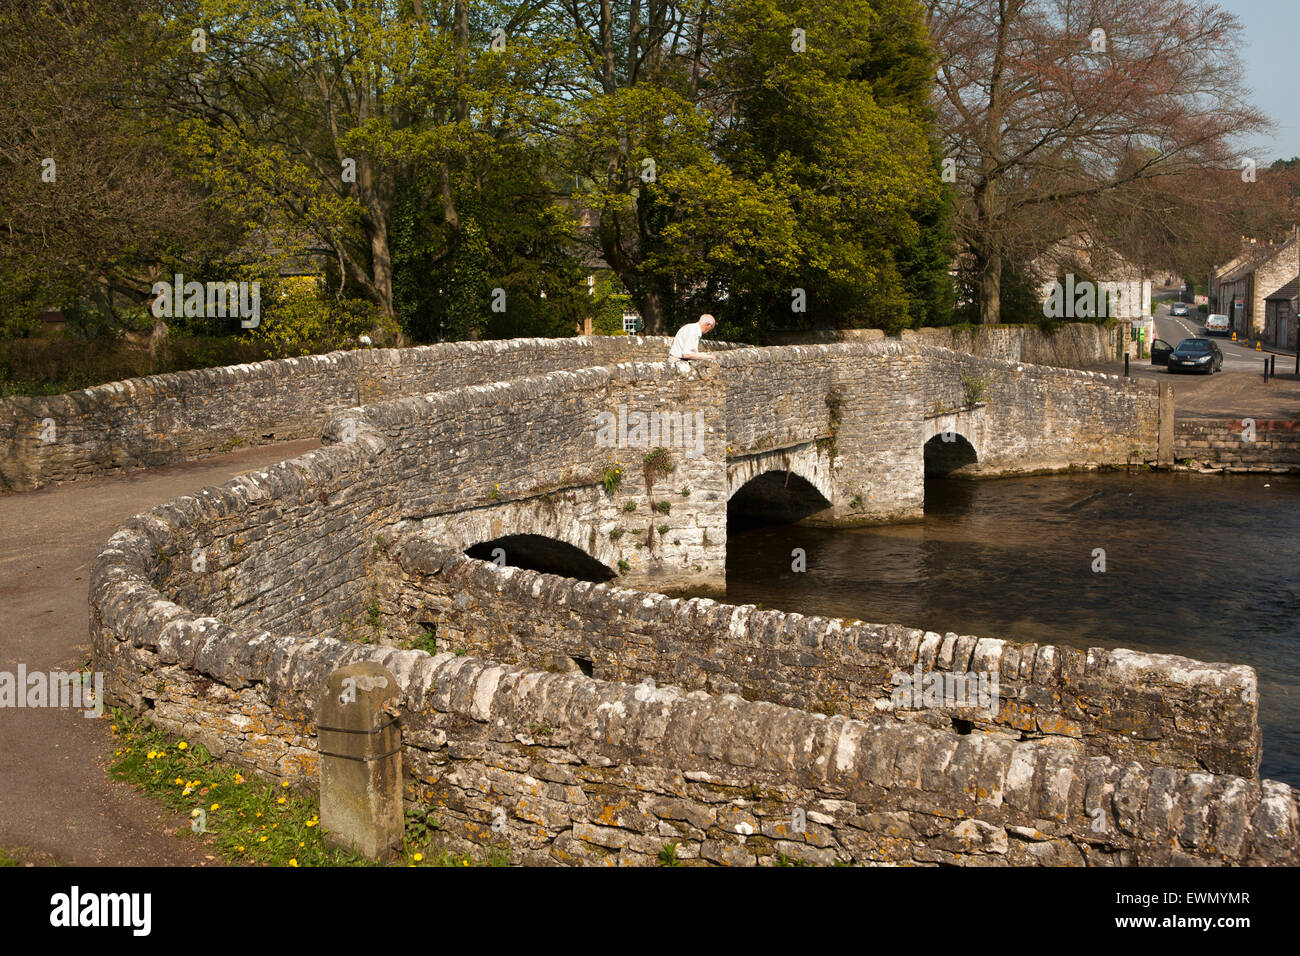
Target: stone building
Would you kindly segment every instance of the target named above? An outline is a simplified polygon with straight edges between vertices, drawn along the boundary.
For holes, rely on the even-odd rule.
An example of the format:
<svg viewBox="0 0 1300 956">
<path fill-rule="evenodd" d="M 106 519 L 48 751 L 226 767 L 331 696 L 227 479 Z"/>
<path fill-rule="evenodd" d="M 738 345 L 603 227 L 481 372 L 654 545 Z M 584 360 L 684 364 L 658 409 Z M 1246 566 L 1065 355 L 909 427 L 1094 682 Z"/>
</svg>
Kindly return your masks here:
<svg viewBox="0 0 1300 956">
<path fill-rule="evenodd" d="M 1227 315 L 1237 336 L 1248 340 L 1266 339 L 1266 299 L 1280 290 L 1300 273 L 1300 226 L 1281 244 L 1250 241 L 1240 256 L 1214 271 L 1210 290 L 1212 311 Z M 1294 324 L 1288 323 L 1287 328 L 1294 329 Z M 1289 333 L 1294 341 L 1294 330 Z"/>
<path fill-rule="evenodd" d="M 1111 247 L 1081 232 L 1054 243 L 1032 262 L 1030 268 L 1038 280 L 1045 316 L 1053 317 L 1052 303 L 1059 300 L 1064 304 L 1075 303 L 1075 309 L 1065 311 L 1066 315 L 1092 321 L 1103 318 L 1119 321 L 1127 329 L 1122 350 L 1134 358 L 1146 355 L 1154 335 L 1152 308 L 1153 280 L 1142 268 Z M 1075 290 L 1092 287 L 1094 291 L 1092 312 L 1079 311 Z"/>
<path fill-rule="evenodd" d="M 1297 300 L 1300 289 L 1300 277 L 1296 277 L 1265 299 L 1265 324 L 1264 339 L 1266 343 L 1280 347 L 1293 349 L 1297 348 Z"/>
</svg>

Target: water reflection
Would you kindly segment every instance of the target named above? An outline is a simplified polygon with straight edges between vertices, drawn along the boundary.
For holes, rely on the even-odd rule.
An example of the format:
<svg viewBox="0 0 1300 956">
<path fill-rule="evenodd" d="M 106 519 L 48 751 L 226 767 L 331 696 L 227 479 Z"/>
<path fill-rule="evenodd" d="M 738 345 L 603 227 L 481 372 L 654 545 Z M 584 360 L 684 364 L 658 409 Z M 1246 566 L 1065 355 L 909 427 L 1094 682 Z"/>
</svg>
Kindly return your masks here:
<svg viewBox="0 0 1300 956">
<path fill-rule="evenodd" d="M 930 479 L 926 489 L 927 514 L 923 522 L 878 528 L 822 529 L 791 525 L 729 528 L 727 601 L 1040 643 L 1130 648 L 1254 666 L 1260 677 L 1264 775 L 1300 787 L 1300 479 L 1283 476 L 1203 476 L 1172 474 L 1089 474 L 986 481 Z M 807 572 L 791 572 L 791 549 L 807 551 Z M 1105 573 L 1094 573 L 1095 549 L 1104 549 Z"/>
</svg>

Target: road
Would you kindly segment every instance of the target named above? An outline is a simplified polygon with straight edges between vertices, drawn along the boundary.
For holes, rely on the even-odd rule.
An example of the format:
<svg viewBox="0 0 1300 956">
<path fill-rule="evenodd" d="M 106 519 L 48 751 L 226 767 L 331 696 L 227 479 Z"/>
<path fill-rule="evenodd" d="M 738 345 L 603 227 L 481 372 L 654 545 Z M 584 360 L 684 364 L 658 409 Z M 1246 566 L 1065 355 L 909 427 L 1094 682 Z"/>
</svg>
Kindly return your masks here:
<svg viewBox="0 0 1300 956">
<path fill-rule="evenodd" d="M 1187 317 L 1175 317 L 1168 314 L 1172 303 L 1162 303 L 1155 310 L 1156 336 L 1175 346 L 1186 337 L 1206 337 L 1201 316 L 1193 310 L 1193 314 Z M 1218 344 L 1224 356 L 1223 372 L 1249 372 L 1262 376 L 1263 364 L 1269 353 L 1255 350 L 1236 343 L 1229 338 L 1214 336 L 1209 337 Z M 1290 371 L 1294 369 L 1294 357 L 1287 355 L 1277 355 L 1278 371 Z"/>
<path fill-rule="evenodd" d="M 1130 375 L 1135 378 L 1173 384 L 1175 396 L 1176 418 L 1243 418 L 1300 420 L 1300 378 L 1295 375 L 1295 358 L 1290 355 L 1276 354 L 1276 377 L 1265 382 L 1262 372 L 1267 352 L 1258 352 L 1220 337 L 1213 337 L 1224 354 L 1223 371 L 1212 375 L 1182 373 L 1173 375 L 1164 367 L 1151 365 L 1149 358 L 1131 361 Z M 1155 310 L 1156 335 L 1173 345 L 1188 337 L 1200 337 L 1204 332 L 1197 315 L 1177 319 L 1169 315 L 1169 303 L 1162 303 Z M 1113 374 L 1122 374 L 1122 362 L 1106 362 L 1097 368 Z"/>
<path fill-rule="evenodd" d="M 107 539 L 133 515 L 173 498 L 317 448 L 319 441 L 307 440 L 250 448 L 213 459 L 158 468 L 125 476 L 65 484 L 31 493 L 0 496 L 0 670 L 14 675 L 23 663 L 28 673 L 75 670 L 90 658 L 88 626 L 88 584 L 94 558 Z M 184 822 L 106 772 L 113 746 L 109 720 L 86 719 L 80 709 L 0 707 L 0 848 L 16 852 L 22 862 L 82 865 L 214 865 L 214 857 L 197 841 L 179 839 L 174 832 Z"/>
</svg>

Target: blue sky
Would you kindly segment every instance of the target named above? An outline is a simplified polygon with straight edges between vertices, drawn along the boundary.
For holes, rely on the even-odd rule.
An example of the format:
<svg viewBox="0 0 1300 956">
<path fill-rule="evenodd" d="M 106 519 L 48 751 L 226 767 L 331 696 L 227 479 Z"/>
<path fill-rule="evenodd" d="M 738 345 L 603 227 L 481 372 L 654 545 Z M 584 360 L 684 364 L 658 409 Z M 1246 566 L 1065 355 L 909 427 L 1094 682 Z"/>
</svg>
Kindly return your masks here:
<svg viewBox="0 0 1300 956">
<path fill-rule="evenodd" d="M 1250 145 L 1261 167 L 1274 159 L 1300 156 L 1300 0 L 1217 0 L 1219 6 L 1235 14 L 1243 24 L 1243 43 L 1239 53 L 1245 70 L 1244 85 L 1254 92 L 1251 100 L 1277 123 L 1272 138 L 1266 137 Z"/>
</svg>

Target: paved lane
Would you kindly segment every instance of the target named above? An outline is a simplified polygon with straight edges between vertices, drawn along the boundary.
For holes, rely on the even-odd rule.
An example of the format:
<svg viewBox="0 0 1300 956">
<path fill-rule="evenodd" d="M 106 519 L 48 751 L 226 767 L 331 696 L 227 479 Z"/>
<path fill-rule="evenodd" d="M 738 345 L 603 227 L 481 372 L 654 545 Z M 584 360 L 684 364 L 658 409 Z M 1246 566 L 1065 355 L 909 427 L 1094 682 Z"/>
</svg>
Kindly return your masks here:
<svg viewBox="0 0 1300 956">
<path fill-rule="evenodd" d="M 89 657 L 88 586 L 92 563 L 101 545 L 131 516 L 170 499 L 305 452 L 320 445 L 315 439 L 247 449 L 214 459 L 162 467 L 127 476 L 67 484 L 32 493 L 0 496 L 0 670 L 15 674 L 20 663 L 30 672 L 77 670 Z M 198 841 L 180 839 L 174 832 L 184 823 L 106 772 L 113 745 L 109 720 L 86 719 L 81 710 L 0 708 L 0 847 L 17 851 L 24 862 L 82 865 L 212 865 L 216 863 Z"/>
</svg>

